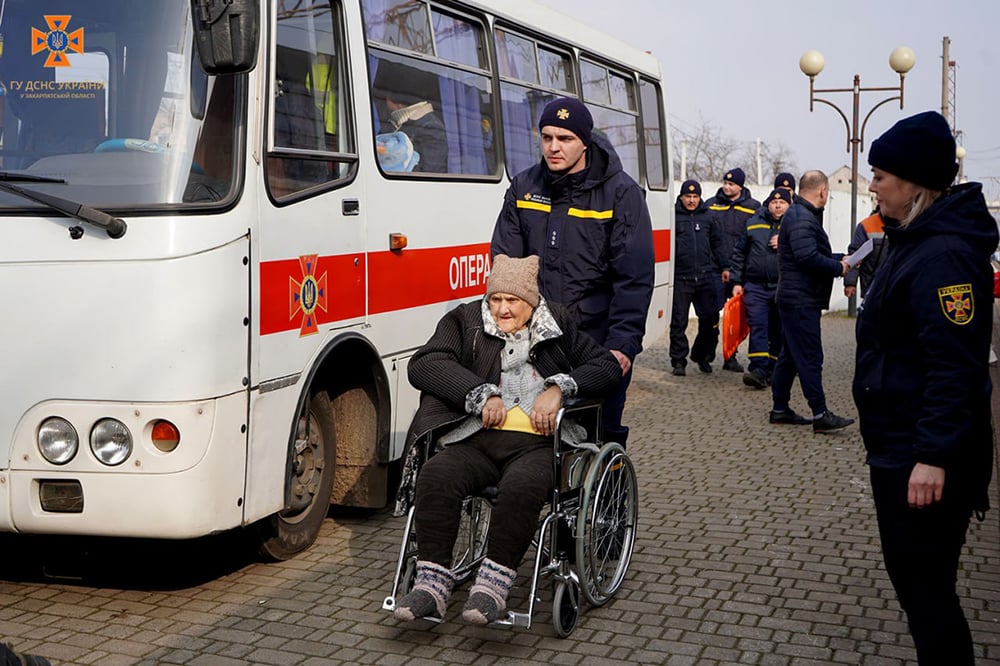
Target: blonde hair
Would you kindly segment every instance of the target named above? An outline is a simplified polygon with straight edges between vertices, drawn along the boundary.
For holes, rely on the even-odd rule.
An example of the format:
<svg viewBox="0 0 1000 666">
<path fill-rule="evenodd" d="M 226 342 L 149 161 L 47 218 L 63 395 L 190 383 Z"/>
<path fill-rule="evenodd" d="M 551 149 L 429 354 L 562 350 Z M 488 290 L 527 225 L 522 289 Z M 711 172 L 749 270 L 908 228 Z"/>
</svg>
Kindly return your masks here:
<svg viewBox="0 0 1000 666">
<path fill-rule="evenodd" d="M 905 228 L 915 219 L 929 208 L 932 204 L 944 192 L 937 190 L 932 190 L 915 184 L 915 192 L 909 212 L 899 221 L 899 226 Z"/>
</svg>

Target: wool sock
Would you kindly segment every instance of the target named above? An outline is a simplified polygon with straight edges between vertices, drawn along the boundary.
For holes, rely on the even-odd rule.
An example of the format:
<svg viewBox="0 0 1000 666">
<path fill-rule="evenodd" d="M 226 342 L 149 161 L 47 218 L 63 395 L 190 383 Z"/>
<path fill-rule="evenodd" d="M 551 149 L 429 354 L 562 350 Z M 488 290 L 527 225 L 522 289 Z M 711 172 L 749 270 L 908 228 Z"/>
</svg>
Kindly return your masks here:
<svg viewBox="0 0 1000 666">
<path fill-rule="evenodd" d="M 393 613 L 398 620 L 409 621 L 429 616 L 440 618 L 444 617 L 445 610 L 455 582 L 451 572 L 448 568 L 429 561 L 417 561 L 416 570 L 416 576 L 413 589 L 398 600 Z"/>
<path fill-rule="evenodd" d="M 463 609 L 462 617 L 467 622 L 478 625 L 484 625 L 497 621 L 502 613 L 506 610 L 506 600 L 510 589 L 516 577 L 516 571 L 503 566 L 489 559 L 485 559 L 480 566 L 475 583 L 471 588 L 469 597 Z"/>
</svg>

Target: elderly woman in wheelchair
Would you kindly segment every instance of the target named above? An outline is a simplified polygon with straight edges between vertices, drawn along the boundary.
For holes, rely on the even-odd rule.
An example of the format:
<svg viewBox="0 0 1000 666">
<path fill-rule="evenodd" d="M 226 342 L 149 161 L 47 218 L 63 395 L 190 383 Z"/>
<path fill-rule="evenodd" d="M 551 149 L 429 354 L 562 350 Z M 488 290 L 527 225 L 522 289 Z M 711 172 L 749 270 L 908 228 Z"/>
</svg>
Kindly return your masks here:
<svg viewBox="0 0 1000 666">
<path fill-rule="evenodd" d="M 488 624 L 503 617 L 509 591 L 538 526 L 539 514 L 554 489 L 553 436 L 564 399 L 577 396 L 600 398 L 614 390 L 622 375 L 614 356 L 577 328 L 567 310 L 540 297 L 537 285 L 538 256 L 519 259 L 498 255 L 494 260 L 484 300 L 461 305 L 444 316 L 430 340 L 415 355 L 409 365 L 409 380 L 423 395 L 409 432 L 410 445 L 434 429 L 437 452 L 424 463 L 416 480 L 414 518 L 419 539 L 414 587 L 395 602 L 393 613 L 399 620 L 442 619 L 455 582 L 451 567 L 464 499 L 485 487 L 497 487 L 485 553 L 461 616 L 472 624 Z M 559 430 L 561 439 L 573 445 L 587 435 L 583 427 L 564 419 Z"/>
</svg>

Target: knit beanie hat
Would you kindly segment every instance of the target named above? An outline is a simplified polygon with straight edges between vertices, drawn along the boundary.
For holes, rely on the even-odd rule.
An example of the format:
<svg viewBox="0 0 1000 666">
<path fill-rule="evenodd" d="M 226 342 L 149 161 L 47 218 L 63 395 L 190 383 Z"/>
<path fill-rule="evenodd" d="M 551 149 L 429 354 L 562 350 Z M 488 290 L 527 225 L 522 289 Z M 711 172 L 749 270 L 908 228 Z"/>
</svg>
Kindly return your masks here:
<svg viewBox="0 0 1000 666">
<path fill-rule="evenodd" d="M 743 187 L 745 183 L 745 174 L 743 170 L 738 167 L 727 171 L 722 181 L 730 181 L 741 187 Z"/>
<path fill-rule="evenodd" d="M 765 206 L 775 199 L 779 199 L 784 201 L 790 205 L 792 204 L 792 193 L 782 187 L 776 187 L 767 198 L 764 203 Z"/>
<path fill-rule="evenodd" d="M 775 179 L 774 186 L 775 189 L 782 188 L 789 188 L 794 190 L 796 186 L 795 178 L 790 173 L 782 172 L 777 175 Z"/>
<path fill-rule="evenodd" d="M 520 298 L 533 307 L 537 307 L 539 302 L 538 275 L 539 258 L 536 254 L 522 258 L 512 258 L 506 255 L 498 255 L 493 258 L 491 270 L 488 280 L 486 298 L 496 293 L 504 293 L 511 294 Z"/>
<path fill-rule="evenodd" d="M 593 117 L 585 105 L 575 98 L 558 98 L 549 102 L 544 108 L 538 124 L 539 131 L 546 126 L 554 126 L 571 131 L 585 144 L 589 144 L 591 140 L 591 132 L 593 128 Z"/>
<path fill-rule="evenodd" d="M 899 121 L 872 143 L 867 161 L 871 166 L 880 169 L 912 183 L 932 190 L 943 191 L 951 185 L 958 171 L 956 159 L 956 144 L 947 121 L 942 115 L 934 111 L 927 111 Z"/>
<path fill-rule="evenodd" d="M 702 189 L 699 182 L 695 180 L 690 179 L 683 182 L 679 195 L 692 194 L 696 194 L 701 197 Z"/>
</svg>

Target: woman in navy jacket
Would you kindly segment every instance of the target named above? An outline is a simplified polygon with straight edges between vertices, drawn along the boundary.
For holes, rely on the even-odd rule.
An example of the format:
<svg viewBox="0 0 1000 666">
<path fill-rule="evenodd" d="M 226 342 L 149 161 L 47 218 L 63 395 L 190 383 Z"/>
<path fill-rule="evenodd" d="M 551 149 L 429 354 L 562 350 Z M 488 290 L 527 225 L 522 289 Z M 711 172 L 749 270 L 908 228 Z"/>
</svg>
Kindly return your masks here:
<svg viewBox="0 0 1000 666">
<path fill-rule="evenodd" d="M 886 568 L 907 617 L 920 664 L 973 664 L 973 642 L 955 589 L 958 563 L 972 512 L 982 513 L 988 508 L 987 491 L 991 474 L 992 444 L 988 359 L 992 322 L 991 255 L 998 243 L 997 225 L 987 210 L 980 183 L 950 186 L 957 171 L 954 140 L 946 120 L 934 111 L 901 120 L 871 145 L 869 160 L 874 172 L 870 190 L 876 194 L 884 220 L 889 250 L 867 293 L 857 324 L 857 356 L 853 390 L 866 449 Z"/>
</svg>

